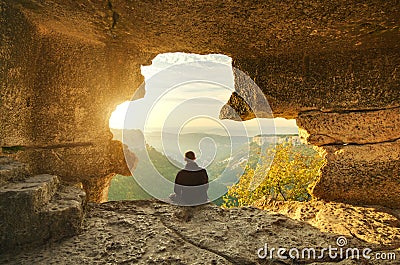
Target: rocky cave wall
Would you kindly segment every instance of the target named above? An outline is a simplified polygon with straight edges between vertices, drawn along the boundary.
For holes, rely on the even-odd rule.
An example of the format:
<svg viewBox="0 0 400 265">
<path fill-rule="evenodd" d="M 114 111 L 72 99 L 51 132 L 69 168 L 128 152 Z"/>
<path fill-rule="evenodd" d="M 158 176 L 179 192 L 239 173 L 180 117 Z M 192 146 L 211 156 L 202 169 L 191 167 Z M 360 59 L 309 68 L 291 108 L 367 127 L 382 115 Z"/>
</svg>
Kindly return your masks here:
<svg viewBox="0 0 400 265">
<path fill-rule="evenodd" d="M 399 79 L 397 73 L 400 63 L 398 49 L 374 49 L 372 50 L 354 50 L 330 54 L 324 53 L 311 55 L 306 58 L 299 56 L 246 60 L 242 64 L 241 60 L 234 60 L 234 66 L 249 75 L 263 89 L 275 116 L 294 117 L 299 127 L 300 135 L 306 142 L 322 148 L 327 164 L 322 169 L 321 177 L 311 191 L 314 196 L 321 199 L 368 205 L 383 205 L 396 208 L 400 206 L 399 198 L 400 184 L 400 109 L 399 104 L 400 94 Z M 253 113 L 246 104 L 240 104 L 241 100 L 234 95 L 230 99 L 230 105 L 237 106 L 237 112 L 241 114 L 242 119 L 249 117 L 269 117 L 264 113 Z M 236 89 L 239 93 L 247 89 L 247 82 L 236 82 Z M 222 110 L 221 115 L 229 119 L 230 115 Z M 287 65 L 279 64 L 283 58 Z M 251 97 L 245 100 L 258 100 Z M 237 75 L 237 79 L 241 80 L 241 76 Z"/>
<path fill-rule="evenodd" d="M 108 126 L 108 118 L 116 105 L 130 97 L 134 90 L 143 80 L 140 71 L 141 61 L 137 60 L 136 50 L 122 49 L 101 41 L 95 37 L 70 31 L 68 26 L 60 23 L 43 21 L 27 11 L 22 11 L 2 2 L 2 42 L 1 53 L 2 57 L 1 70 L 2 89 L 1 98 L 1 144 L 4 152 L 27 164 L 32 175 L 43 173 L 55 174 L 62 177 L 63 181 L 72 182 L 82 182 L 91 201 L 107 201 L 107 194 L 103 194 L 104 187 L 107 187 L 112 173 L 117 172 L 129 174 L 120 142 L 112 141 L 112 136 Z"/>
<path fill-rule="evenodd" d="M 116 105 L 130 98 L 143 79 L 140 73 L 140 65 L 149 63 L 156 54 L 165 52 L 222 53 L 233 57 L 233 65 L 250 76 L 264 92 L 272 108 L 275 117 L 296 118 L 303 137 L 310 143 L 325 148 L 328 164 L 322 169 L 322 175 L 313 190 L 314 196 L 322 199 L 343 201 L 359 204 L 377 204 L 400 208 L 400 182 L 399 178 L 400 152 L 399 132 L 400 88 L 399 76 L 400 54 L 400 5 L 395 1 L 367 1 L 362 3 L 342 0 L 331 2 L 313 0 L 264 2 L 260 1 L 157 1 L 149 0 L 137 2 L 119 0 L 78 2 L 74 1 L 1 1 L 0 3 L 1 21 L 0 65 L 1 69 L 0 144 L 9 154 L 28 164 L 32 174 L 47 173 L 58 175 L 65 181 L 82 182 L 90 200 L 102 202 L 112 173 L 128 174 L 120 144 L 112 140 L 108 127 L 108 118 Z M 241 104 L 233 106 L 245 120 L 253 116 Z"/>
</svg>

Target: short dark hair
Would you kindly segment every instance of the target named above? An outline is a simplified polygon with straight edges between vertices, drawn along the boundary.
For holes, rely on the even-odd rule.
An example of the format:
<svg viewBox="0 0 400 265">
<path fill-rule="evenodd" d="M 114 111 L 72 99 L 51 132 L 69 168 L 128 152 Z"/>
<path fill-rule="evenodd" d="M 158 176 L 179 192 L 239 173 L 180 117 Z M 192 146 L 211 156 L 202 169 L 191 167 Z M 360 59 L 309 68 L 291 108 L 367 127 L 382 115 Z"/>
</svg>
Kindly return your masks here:
<svg viewBox="0 0 400 265">
<path fill-rule="evenodd" d="M 192 160 L 195 160 L 196 159 L 195 154 L 193 151 L 189 151 L 185 153 L 185 158 Z"/>
</svg>

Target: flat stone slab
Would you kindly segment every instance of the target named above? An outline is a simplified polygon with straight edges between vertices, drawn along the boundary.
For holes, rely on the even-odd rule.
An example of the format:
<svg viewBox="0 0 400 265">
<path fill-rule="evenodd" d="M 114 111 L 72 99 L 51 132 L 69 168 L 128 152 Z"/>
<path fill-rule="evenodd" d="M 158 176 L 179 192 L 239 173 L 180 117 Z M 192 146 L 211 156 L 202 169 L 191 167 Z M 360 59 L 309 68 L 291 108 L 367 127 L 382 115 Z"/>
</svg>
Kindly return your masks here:
<svg viewBox="0 0 400 265">
<path fill-rule="evenodd" d="M 0 188 L 0 212 L 27 212 L 38 211 L 41 207 L 49 202 L 57 190 L 60 182 L 57 176 L 49 175 L 38 175 L 24 180 L 24 181 L 13 183 L 8 183 Z"/>
<path fill-rule="evenodd" d="M 60 186 L 60 182 L 57 176 L 47 175 L 38 175 L 22 182 L 14 183 L 10 183 L 0 188 L 0 253 L 38 245 L 74 235 L 80 231 L 84 213 L 85 194 L 80 188 L 65 186 Z"/>
</svg>

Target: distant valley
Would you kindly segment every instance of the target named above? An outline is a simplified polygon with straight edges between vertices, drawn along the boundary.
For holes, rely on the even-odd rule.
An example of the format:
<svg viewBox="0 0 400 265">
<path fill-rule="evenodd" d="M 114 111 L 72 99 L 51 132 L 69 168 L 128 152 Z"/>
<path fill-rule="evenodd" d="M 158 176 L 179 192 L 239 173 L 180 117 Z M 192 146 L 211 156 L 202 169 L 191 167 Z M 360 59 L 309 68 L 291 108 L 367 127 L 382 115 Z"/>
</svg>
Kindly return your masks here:
<svg viewBox="0 0 400 265">
<path fill-rule="evenodd" d="M 166 179 L 172 182 L 171 185 L 164 185 L 155 191 L 159 196 L 166 197 L 173 191 L 173 182 L 176 174 L 184 165 L 183 155 L 187 150 L 191 150 L 195 152 L 197 156 L 196 162 L 201 166 L 207 169 L 210 181 L 214 181 L 210 186 L 209 194 L 225 194 L 230 186 L 237 182 L 240 177 L 243 173 L 246 164 L 257 164 L 255 160 L 264 149 L 271 148 L 274 144 L 298 136 L 294 135 L 268 135 L 255 137 L 237 136 L 225 136 L 203 133 L 191 133 L 179 135 L 168 133 L 153 132 L 144 134 L 138 130 L 118 130 L 112 129 L 115 139 L 124 143 L 132 151 L 138 156 L 139 160 L 138 166 L 134 172 L 135 178 L 117 175 L 113 180 L 109 192 L 109 200 L 134 199 L 143 199 L 151 197 L 138 185 L 137 180 L 147 186 L 153 188 L 153 185 L 151 177 L 155 175 L 155 169 Z M 150 161 L 146 158 L 150 156 Z"/>
</svg>

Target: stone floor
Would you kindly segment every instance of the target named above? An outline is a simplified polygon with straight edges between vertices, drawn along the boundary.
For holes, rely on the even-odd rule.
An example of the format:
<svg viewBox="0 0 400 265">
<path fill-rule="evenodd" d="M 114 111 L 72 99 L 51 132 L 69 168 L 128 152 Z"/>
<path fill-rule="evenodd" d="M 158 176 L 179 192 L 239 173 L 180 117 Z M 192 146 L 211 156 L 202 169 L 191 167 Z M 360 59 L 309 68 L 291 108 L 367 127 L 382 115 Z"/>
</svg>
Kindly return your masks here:
<svg viewBox="0 0 400 265">
<path fill-rule="evenodd" d="M 156 201 L 122 201 L 89 205 L 82 231 L 79 235 L 46 245 L 39 248 L 26 250 L 19 253 L 7 253 L 0 256 L 0 264 L 316 264 L 374 264 L 400 264 L 400 248 L 389 244 L 368 242 L 356 235 L 346 234 L 346 245 L 342 248 L 372 248 L 371 257 L 378 253 L 395 253 L 397 260 L 392 261 L 371 259 L 346 259 L 338 257 L 331 259 L 326 251 L 323 257 L 291 259 L 278 258 L 275 250 L 273 257 L 259 258 L 257 252 L 267 244 L 268 250 L 281 247 L 287 249 L 296 248 L 301 251 L 305 248 L 315 248 L 318 257 L 324 247 L 337 247 L 337 238 L 343 234 L 323 231 L 306 222 L 292 219 L 281 214 L 255 208 L 223 209 L 211 204 L 194 207 L 179 207 Z M 381 211 L 375 209 L 364 216 L 366 225 L 374 218 L 371 214 L 376 211 L 378 217 Z M 393 222 L 386 225 L 395 226 L 398 224 Z M 284 252 L 283 256 L 288 256 L 288 252 Z M 383 228 L 377 226 L 378 230 Z"/>
</svg>

